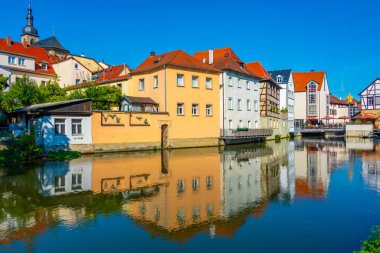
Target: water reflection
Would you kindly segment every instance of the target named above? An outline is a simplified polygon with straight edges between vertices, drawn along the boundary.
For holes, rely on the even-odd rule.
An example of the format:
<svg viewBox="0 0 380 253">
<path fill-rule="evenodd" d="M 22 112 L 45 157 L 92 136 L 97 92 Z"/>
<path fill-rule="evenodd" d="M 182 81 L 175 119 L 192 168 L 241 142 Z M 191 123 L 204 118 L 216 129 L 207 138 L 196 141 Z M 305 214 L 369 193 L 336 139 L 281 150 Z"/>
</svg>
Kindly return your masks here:
<svg viewBox="0 0 380 253">
<path fill-rule="evenodd" d="M 47 162 L 22 175 L 0 177 L 0 246 L 9 245 L 16 241 L 24 241 L 26 248 L 33 248 L 34 239 L 54 227 L 61 226 L 68 229 L 85 224 L 100 215 L 107 215 L 111 213 L 120 213 L 128 216 L 152 235 L 179 241 L 184 241 L 201 232 L 206 232 L 212 239 L 218 236 L 230 237 L 244 224 L 249 217 L 256 219 L 264 216 L 267 209 L 273 201 L 291 203 L 296 199 L 311 199 L 316 200 L 326 198 L 329 188 L 332 173 L 342 165 L 352 163 L 358 153 L 362 158 L 362 178 L 373 189 L 380 192 L 379 170 L 380 166 L 380 157 L 376 151 L 380 147 L 372 142 L 367 142 L 347 140 L 347 144 L 341 141 L 324 141 L 309 139 L 288 142 L 272 143 L 259 146 L 251 145 L 228 148 L 222 151 L 216 148 L 188 149 L 151 153 L 153 152 L 87 156 L 68 162 Z M 351 181 L 354 175 L 352 168 L 347 172 Z"/>
</svg>

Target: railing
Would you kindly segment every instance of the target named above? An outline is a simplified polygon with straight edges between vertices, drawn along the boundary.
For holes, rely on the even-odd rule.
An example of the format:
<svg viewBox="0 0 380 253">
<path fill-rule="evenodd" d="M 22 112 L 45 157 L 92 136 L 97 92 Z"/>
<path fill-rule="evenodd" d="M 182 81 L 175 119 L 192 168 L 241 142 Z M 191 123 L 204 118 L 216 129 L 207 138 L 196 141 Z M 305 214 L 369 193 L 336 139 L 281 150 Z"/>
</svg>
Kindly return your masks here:
<svg viewBox="0 0 380 253">
<path fill-rule="evenodd" d="M 224 137 L 244 138 L 255 137 L 260 137 L 271 136 L 273 133 L 273 129 L 255 129 L 239 130 L 235 130 L 229 129 L 227 130 L 221 130 L 221 136 Z"/>
</svg>

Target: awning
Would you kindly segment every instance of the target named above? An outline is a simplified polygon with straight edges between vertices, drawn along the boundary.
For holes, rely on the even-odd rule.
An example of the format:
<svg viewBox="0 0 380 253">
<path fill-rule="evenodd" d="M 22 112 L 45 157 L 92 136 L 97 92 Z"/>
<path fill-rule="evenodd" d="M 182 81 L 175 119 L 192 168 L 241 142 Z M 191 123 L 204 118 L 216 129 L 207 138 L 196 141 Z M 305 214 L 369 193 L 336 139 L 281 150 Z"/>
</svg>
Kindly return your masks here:
<svg viewBox="0 0 380 253">
<path fill-rule="evenodd" d="M 322 120 L 332 120 L 335 118 L 328 116 L 326 117 L 320 119 Z"/>
<path fill-rule="evenodd" d="M 345 119 L 343 120 L 351 119 L 347 116 L 342 116 L 338 118 L 341 119 Z"/>
<path fill-rule="evenodd" d="M 312 121 L 316 121 L 319 119 L 316 117 L 309 116 L 308 118 L 307 116 L 307 120 Z"/>
</svg>

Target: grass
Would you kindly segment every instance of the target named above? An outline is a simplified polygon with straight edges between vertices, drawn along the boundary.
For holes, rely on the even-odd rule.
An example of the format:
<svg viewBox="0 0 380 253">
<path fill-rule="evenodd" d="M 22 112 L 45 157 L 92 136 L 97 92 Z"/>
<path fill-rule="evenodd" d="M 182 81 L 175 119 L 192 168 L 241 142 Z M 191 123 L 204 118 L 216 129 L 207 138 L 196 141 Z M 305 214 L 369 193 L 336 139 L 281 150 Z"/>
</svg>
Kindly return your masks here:
<svg viewBox="0 0 380 253">
<path fill-rule="evenodd" d="M 353 252 L 356 253 L 380 253 L 380 226 L 375 226 L 375 227 L 371 229 L 371 231 L 370 235 L 368 239 L 362 242 L 361 250 Z"/>
<path fill-rule="evenodd" d="M 50 160 L 55 160 L 62 161 L 75 159 L 80 157 L 81 155 L 81 153 L 76 151 L 66 151 L 60 150 L 62 151 L 52 152 L 54 151 L 49 151 L 47 155 L 47 159 Z"/>
</svg>

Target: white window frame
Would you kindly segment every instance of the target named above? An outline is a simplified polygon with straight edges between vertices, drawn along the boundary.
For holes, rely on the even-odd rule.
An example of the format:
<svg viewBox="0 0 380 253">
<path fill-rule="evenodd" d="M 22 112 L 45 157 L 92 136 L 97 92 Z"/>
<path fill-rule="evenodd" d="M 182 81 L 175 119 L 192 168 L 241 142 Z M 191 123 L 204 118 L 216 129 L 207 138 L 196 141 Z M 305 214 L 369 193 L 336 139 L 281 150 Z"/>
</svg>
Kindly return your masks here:
<svg viewBox="0 0 380 253">
<path fill-rule="evenodd" d="M 258 109 L 258 102 L 256 99 L 254 102 L 254 109 L 257 113 Z"/>
<path fill-rule="evenodd" d="M 184 87 L 184 74 L 177 74 L 177 87 Z"/>
<path fill-rule="evenodd" d="M 213 107 L 212 109 L 212 104 L 206 104 L 206 116 L 210 116 L 209 117 L 213 115 L 212 111 Z"/>
<path fill-rule="evenodd" d="M 241 101 L 243 100 L 239 99 L 238 99 L 237 103 L 238 101 L 238 111 L 242 111 L 242 102 Z"/>
<path fill-rule="evenodd" d="M 25 58 L 18 58 L 18 65 L 21 66 L 25 66 Z"/>
<path fill-rule="evenodd" d="M 155 75 L 153 78 L 153 88 L 158 88 L 159 85 L 158 80 L 158 75 Z"/>
<path fill-rule="evenodd" d="M 54 118 L 55 135 L 66 135 L 66 118 Z M 59 121 L 61 122 L 58 122 Z"/>
<path fill-rule="evenodd" d="M 228 79 L 228 86 L 233 87 L 233 79 L 234 78 L 230 77 Z"/>
<path fill-rule="evenodd" d="M 8 56 L 8 64 L 16 65 L 16 57 L 12 56 Z"/>
<path fill-rule="evenodd" d="M 83 119 L 73 118 L 72 120 L 71 118 L 72 134 L 73 136 L 78 135 L 83 135 Z"/>
<path fill-rule="evenodd" d="M 184 108 L 185 110 L 184 106 L 184 103 L 177 103 L 177 115 L 179 116 L 183 116 L 185 115 Z"/>
<path fill-rule="evenodd" d="M 251 89 L 251 83 L 248 79 L 246 82 L 246 89 L 249 90 Z"/>
<path fill-rule="evenodd" d="M 250 99 L 247 99 L 247 111 L 251 111 L 252 110 L 252 106 L 251 101 Z"/>
<path fill-rule="evenodd" d="M 199 77 L 197 76 L 192 76 L 192 88 L 199 88 Z"/>
<path fill-rule="evenodd" d="M 233 110 L 233 99 L 234 98 L 230 97 L 228 99 L 228 110 Z"/>
<path fill-rule="evenodd" d="M 193 103 L 192 106 L 192 116 L 199 116 L 199 104 L 195 103 Z"/>
<path fill-rule="evenodd" d="M 208 77 L 206 77 L 206 89 L 212 89 L 212 78 Z"/>
<path fill-rule="evenodd" d="M 139 79 L 139 91 L 144 91 L 145 89 L 145 79 L 143 78 L 141 79 Z"/>
</svg>

